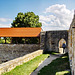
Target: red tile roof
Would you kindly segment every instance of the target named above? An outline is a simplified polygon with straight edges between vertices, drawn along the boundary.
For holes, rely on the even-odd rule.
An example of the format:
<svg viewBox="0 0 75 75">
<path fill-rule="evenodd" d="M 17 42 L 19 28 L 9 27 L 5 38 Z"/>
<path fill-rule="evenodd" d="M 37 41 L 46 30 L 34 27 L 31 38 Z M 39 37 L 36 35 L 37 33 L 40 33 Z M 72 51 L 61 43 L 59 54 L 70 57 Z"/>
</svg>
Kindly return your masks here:
<svg viewBox="0 0 75 75">
<path fill-rule="evenodd" d="M 28 27 L 24 28 L 26 27 L 22 28 L 0 28 L 0 37 L 39 37 L 40 31 L 41 33 L 41 28 L 40 27 L 34 28 L 30 28 Z"/>
</svg>

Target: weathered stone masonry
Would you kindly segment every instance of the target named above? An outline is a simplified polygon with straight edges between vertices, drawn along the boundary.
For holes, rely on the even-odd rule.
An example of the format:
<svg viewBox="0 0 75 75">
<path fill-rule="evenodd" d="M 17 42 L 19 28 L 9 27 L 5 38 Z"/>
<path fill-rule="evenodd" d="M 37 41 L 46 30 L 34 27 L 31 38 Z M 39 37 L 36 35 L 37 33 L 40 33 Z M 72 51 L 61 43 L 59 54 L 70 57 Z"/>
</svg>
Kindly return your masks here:
<svg viewBox="0 0 75 75">
<path fill-rule="evenodd" d="M 70 64 L 72 75 L 75 75 L 75 14 L 72 22 L 70 26 L 69 32 L 68 43 L 69 54 L 69 58 Z"/>
<path fill-rule="evenodd" d="M 39 49 L 40 49 L 40 45 L 38 44 L 0 44 L 0 63 L 4 62 L 17 58 L 25 55 L 35 51 Z"/>
<path fill-rule="evenodd" d="M 43 49 L 45 48 L 45 39 L 46 31 L 42 31 L 40 34 L 40 48 Z"/>
<path fill-rule="evenodd" d="M 66 41 L 66 49 L 68 45 L 68 31 L 66 30 L 58 30 L 56 31 L 51 31 L 41 32 L 41 44 L 40 44 L 42 49 L 44 49 L 44 51 L 54 51 L 59 52 L 59 42 L 62 38 L 63 39 Z"/>
</svg>

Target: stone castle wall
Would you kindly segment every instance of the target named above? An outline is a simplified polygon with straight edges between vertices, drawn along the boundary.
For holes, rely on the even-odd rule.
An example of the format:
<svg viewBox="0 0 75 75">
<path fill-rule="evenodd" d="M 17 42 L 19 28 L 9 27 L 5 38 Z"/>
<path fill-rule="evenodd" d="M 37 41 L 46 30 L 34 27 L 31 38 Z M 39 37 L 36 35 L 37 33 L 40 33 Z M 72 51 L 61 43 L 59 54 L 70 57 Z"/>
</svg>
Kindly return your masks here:
<svg viewBox="0 0 75 75">
<path fill-rule="evenodd" d="M 2 63 L 16 58 L 23 56 L 27 54 L 35 51 L 39 49 L 40 49 L 40 45 L 38 44 L 0 44 L 0 63 Z"/>
<path fill-rule="evenodd" d="M 45 41 L 46 31 L 43 31 L 39 34 L 41 34 L 40 37 L 40 48 L 44 50 L 45 46 Z"/>
<path fill-rule="evenodd" d="M 66 30 L 59 30 L 55 31 L 47 31 L 46 34 L 45 49 L 46 50 L 52 51 L 59 52 L 59 42 L 62 38 L 63 39 L 66 41 L 66 47 L 67 49 L 68 41 L 68 31 Z"/>
<path fill-rule="evenodd" d="M 54 31 L 49 31 L 41 32 L 41 45 L 40 43 L 41 49 L 44 49 L 44 51 L 52 51 L 59 52 L 59 42 L 62 38 L 63 39 L 66 41 L 66 50 L 65 48 L 66 51 L 64 52 L 67 52 L 68 42 L 68 31 L 66 30 L 58 30 Z"/>
<path fill-rule="evenodd" d="M 72 74 L 73 75 L 75 75 L 75 14 L 72 22 L 70 26 L 69 32 L 68 43 L 69 56 L 69 58 L 70 66 Z"/>
</svg>

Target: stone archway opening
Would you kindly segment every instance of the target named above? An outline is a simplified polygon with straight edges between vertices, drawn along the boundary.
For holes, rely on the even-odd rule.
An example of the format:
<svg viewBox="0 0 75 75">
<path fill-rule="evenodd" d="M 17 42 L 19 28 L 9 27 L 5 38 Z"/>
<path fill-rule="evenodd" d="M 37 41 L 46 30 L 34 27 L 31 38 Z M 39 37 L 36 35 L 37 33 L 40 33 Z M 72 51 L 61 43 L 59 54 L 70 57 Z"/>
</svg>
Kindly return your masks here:
<svg viewBox="0 0 75 75">
<path fill-rule="evenodd" d="M 63 50 L 63 45 L 64 43 L 66 47 L 66 43 L 65 38 L 64 40 L 63 38 L 59 40 L 59 53 L 63 54 L 63 52 L 64 54 L 66 50 L 64 48 Z"/>
</svg>

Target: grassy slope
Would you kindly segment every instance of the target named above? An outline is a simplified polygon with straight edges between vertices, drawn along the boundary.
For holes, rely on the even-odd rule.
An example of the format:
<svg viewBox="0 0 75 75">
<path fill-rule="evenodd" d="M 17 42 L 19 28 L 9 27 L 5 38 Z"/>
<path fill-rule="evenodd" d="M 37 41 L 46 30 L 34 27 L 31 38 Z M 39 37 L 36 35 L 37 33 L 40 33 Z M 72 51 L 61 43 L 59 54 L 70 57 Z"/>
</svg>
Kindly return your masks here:
<svg viewBox="0 0 75 75">
<path fill-rule="evenodd" d="M 39 56 L 38 56 L 30 61 L 26 63 L 25 63 L 22 65 L 16 67 L 16 68 L 9 72 L 2 75 L 30 75 L 31 71 L 32 72 L 38 67 L 39 63 L 49 56 L 49 54 L 43 54 Z"/>
<path fill-rule="evenodd" d="M 38 75 L 70 75 L 65 73 L 68 73 L 70 71 L 66 71 L 64 70 L 70 69 L 69 64 L 68 56 L 66 55 L 65 55 L 61 57 L 56 59 L 57 60 L 52 61 L 52 63 L 47 66 L 46 66 L 42 69 L 40 71 Z"/>
</svg>

